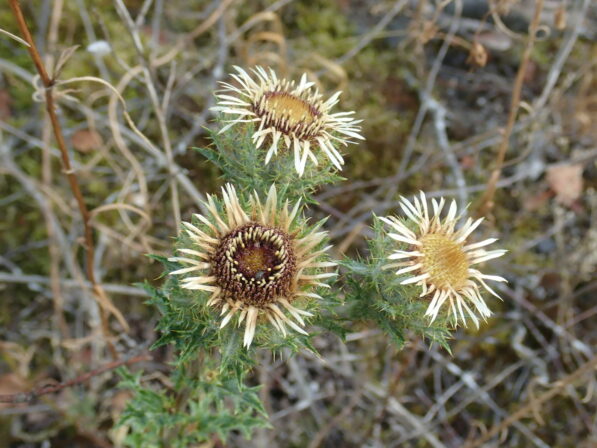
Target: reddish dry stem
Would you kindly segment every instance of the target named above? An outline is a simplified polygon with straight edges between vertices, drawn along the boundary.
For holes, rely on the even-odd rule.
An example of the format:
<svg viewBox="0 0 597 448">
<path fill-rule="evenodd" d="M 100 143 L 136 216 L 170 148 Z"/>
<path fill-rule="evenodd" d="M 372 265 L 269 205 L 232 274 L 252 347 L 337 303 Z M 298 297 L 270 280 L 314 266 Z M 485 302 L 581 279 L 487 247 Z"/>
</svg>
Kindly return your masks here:
<svg viewBox="0 0 597 448">
<path fill-rule="evenodd" d="M 106 297 L 94 274 L 94 251 L 93 230 L 90 223 L 90 215 L 80 188 L 77 177 L 72 168 L 66 144 L 56 112 L 52 86 L 53 87 L 55 80 L 50 78 L 45 68 L 22 12 L 18 0 L 8 0 L 21 33 L 29 45 L 28 50 L 39 74 L 45 89 L 46 108 L 49 115 L 54 135 L 60 151 L 63 169 L 75 198 L 83 221 L 86 258 L 86 272 L 93 289 L 93 292 L 100 307 L 100 314 L 102 325 L 102 330 L 109 349 L 113 358 L 117 360 L 118 356 L 115 348 L 110 340 L 110 333 L 108 323 L 108 313 L 102 301 Z"/>
<path fill-rule="evenodd" d="M 0 403 L 26 403 L 31 402 L 41 396 L 58 392 L 65 388 L 84 383 L 93 377 L 114 369 L 124 365 L 129 365 L 144 361 L 151 360 L 151 356 L 146 353 L 126 359 L 114 361 L 103 366 L 72 379 L 65 382 L 51 385 L 46 385 L 35 389 L 30 392 L 4 395 L 0 395 Z"/>
</svg>

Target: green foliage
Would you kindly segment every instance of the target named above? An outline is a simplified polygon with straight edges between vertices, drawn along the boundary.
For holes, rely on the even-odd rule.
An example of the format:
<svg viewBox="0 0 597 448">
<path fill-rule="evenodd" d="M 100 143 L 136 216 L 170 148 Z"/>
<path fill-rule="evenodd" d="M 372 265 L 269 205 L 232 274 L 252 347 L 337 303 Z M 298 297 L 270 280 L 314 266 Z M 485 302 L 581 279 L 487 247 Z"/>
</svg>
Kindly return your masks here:
<svg viewBox="0 0 597 448">
<path fill-rule="evenodd" d="M 194 372 L 200 377 L 196 378 L 185 371 L 180 371 L 172 391 L 142 386 L 140 382 L 140 374 L 133 374 L 123 367 L 119 372 L 122 379 L 120 387 L 134 391 L 134 398 L 128 402 L 120 421 L 120 425 L 127 425 L 132 429 L 125 442 L 128 446 L 141 448 L 164 447 L 186 447 L 211 440 L 215 437 L 225 441 L 230 431 L 239 431 L 247 439 L 255 428 L 267 426 L 266 414 L 258 396 L 258 387 L 248 387 L 225 373 L 215 371 L 206 366 L 199 372 Z"/>
<path fill-rule="evenodd" d="M 308 203 L 315 202 L 311 196 L 323 185 L 338 182 L 342 180 L 329 160 L 325 157 L 320 157 L 317 166 L 307 162 L 303 176 L 298 178 L 294 165 L 294 159 L 287 149 L 278 148 L 278 156 L 274 155 L 266 166 L 265 157 L 267 151 L 262 148 L 257 149 L 251 139 L 254 129 L 254 125 L 238 123 L 229 131 L 224 133 L 210 132 L 215 148 L 194 148 L 222 171 L 224 179 L 233 183 L 240 189 L 248 193 L 256 192 L 266 192 L 272 184 L 276 185 L 280 194 L 293 202 L 300 199 Z"/>
<path fill-rule="evenodd" d="M 302 45 L 310 49 L 316 48 L 318 52 L 331 59 L 342 55 L 356 44 L 355 34 L 358 34 L 354 26 L 343 13 L 339 4 L 325 0 L 311 0 L 307 2 L 297 2 L 295 6 L 297 15 L 292 27 L 298 28 L 294 31 L 299 41 L 296 46 Z"/>
<path fill-rule="evenodd" d="M 431 324 L 424 315 L 428 304 L 427 299 L 419 297 L 421 287 L 399 284 L 405 278 L 396 276 L 394 269 L 385 269 L 388 254 L 396 243 L 385 234 L 381 220 L 375 218 L 373 229 L 376 236 L 368 241 L 370 255 L 365 259 L 354 259 L 346 258 L 340 263 L 346 271 L 344 278 L 346 283 L 346 300 L 349 307 L 349 316 L 355 320 L 372 321 L 389 336 L 391 340 L 399 349 L 403 347 L 410 331 L 427 339 L 433 343 L 437 343 L 449 351 L 448 339 L 450 335 L 446 320 L 440 316 Z"/>
<path fill-rule="evenodd" d="M 157 327 L 159 335 L 151 349 L 171 346 L 175 353 L 168 387 L 141 383 L 141 375 L 122 370 L 122 387 L 132 390 L 135 396 L 126 408 L 120 423 L 131 428 L 126 443 L 133 447 L 190 446 L 218 438 L 225 441 L 230 431 L 238 431 L 248 438 L 254 428 L 267 425 L 267 416 L 258 395 L 258 388 L 246 386 L 246 380 L 255 365 L 255 350 L 268 350 L 275 357 L 291 356 L 303 350 L 316 351 L 311 341 L 317 330 L 310 329 L 308 336 L 291 330 L 285 335 L 261 318 L 256 326 L 252 345 L 248 349 L 243 346 L 245 329 L 237 312 L 229 324 L 221 328 L 221 310 L 208 304 L 212 291 L 185 289 L 180 282 L 185 273 L 169 274 L 186 267 L 171 258 L 152 256 L 164 266 L 163 285 L 159 288 L 143 285 L 151 297 L 148 302 L 162 314 Z M 337 285 L 328 282 L 329 288 L 314 288 L 318 298 L 305 298 L 292 304 L 314 315 L 304 319 L 309 326 L 344 337 L 350 325 L 356 322 L 373 323 L 383 330 L 398 348 L 402 347 L 411 332 L 447 347 L 449 333 L 445 321 L 439 318 L 431 325 L 425 315 L 427 301 L 419 297 L 419 287 L 400 285 L 401 278 L 383 268 L 394 243 L 386 236 L 378 219 L 374 224 L 375 236 L 369 243 L 369 256 L 365 259 L 344 259 L 341 263 L 344 273 Z M 309 162 L 302 177 L 295 170 L 293 154 L 283 148 L 265 165 L 266 148 L 256 148 L 252 140 L 254 125 L 239 123 L 223 132 L 211 132 L 213 148 L 194 148 L 221 170 L 224 179 L 232 183 L 237 191 L 241 207 L 251 214 L 250 195 L 257 194 L 263 204 L 270 186 L 276 185 L 278 208 L 300 201 L 302 208 L 288 230 L 293 237 L 301 238 L 323 229 L 326 219 L 312 224 L 305 217 L 306 205 L 314 202 L 313 194 L 323 185 L 342 180 L 326 157 L 319 158 L 318 165 Z M 205 221 L 193 216 L 191 224 L 200 232 L 210 235 L 214 226 L 210 224 L 231 213 L 217 194 Z M 182 231 L 176 241 L 175 249 L 193 249 L 197 244 L 193 237 Z M 322 250 L 328 242 L 324 240 L 308 250 L 321 252 L 313 262 L 324 262 L 328 259 Z M 308 266 L 305 275 L 315 275 L 325 268 Z"/>
<path fill-rule="evenodd" d="M 242 348 L 242 329 L 230 325 L 220 330 L 219 326 L 221 319 L 218 313 L 206 305 L 211 293 L 199 290 L 190 290 L 180 287 L 180 276 L 171 276 L 166 273 L 185 267 L 162 257 L 152 257 L 164 264 L 166 281 L 160 290 L 145 286 L 153 298 L 149 301 L 162 312 L 163 316 L 158 325 L 161 335 L 153 347 L 174 344 L 182 356 L 200 350 L 220 348 L 223 355 L 223 362 L 246 356 L 246 362 L 250 363 L 251 358 L 247 356 L 246 349 Z M 310 337 L 290 331 L 287 336 L 283 337 L 269 325 L 258 325 L 255 335 L 255 345 L 276 352 L 282 352 L 285 348 L 295 353 L 302 349 L 311 347 Z M 321 231 L 327 219 L 312 223 L 304 217 L 299 209 L 298 214 L 289 230 L 297 238 L 302 238 L 311 233 Z M 324 300 L 311 300 L 301 299 L 296 301 L 298 307 L 317 316 L 325 309 L 330 310 L 334 305 L 334 300 L 330 297 Z M 192 248 L 195 244 L 186 232 L 181 232 L 176 241 L 175 248 Z M 278 207 L 284 206 L 289 194 L 295 188 L 280 188 L 278 192 Z M 209 232 L 208 225 L 193 216 L 192 225 L 205 232 Z M 220 216 L 225 214 L 223 201 L 214 194 L 213 199 Z M 239 199 L 244 210 L 250 210 L 248 194 L 239 194 Z M 311 250 L 317 251 L 325 247 L 329 241 L 325 239 Z M 327 255 L 322 254 L 314 261 L 328 261 Z M 323 295 L 329 289 L 319 288 L 313 291 Z M 311 269 L 309 274 L 318 274 L 321 269 Z M 264 204 L 265 200 L 262 194 L 261 200 Z"/>
<path fill-rule="evenodd" d="M 180 275 L 167 275 L 183 266 L 164 257 L 152 255 L 164 266 L 164 283 L 160 289 L 147 284 L 143 285 L 151 298 L 146 302 L 155 307 L 162 316 L 157 325 L 159 336 L 151 349 L 172 345 L 176 353 L 171 374 L 173 385 L 171 390 L 141 386 L 139 374 L 133 375 L 123 370 L 121 387 L 133 390 L 134 396 L 122 416 L 120 424 L 128 426 L 131 431 L 125 442 L 131 447 L 185 446 L 210 440 L 216 436 L 224 440 L 230 431 L 239 431 L 248 438 L 255 427 L 267 425 L 266 413 L 258 397 L 258 388 L 245 386 L 245 379 L 254 366 L 255 347 L 269 350 L 280 357 L 306 349 L 316 351 L 310 340 L 313 335 L 303 335 L 293 332 L 283 336 L 270 325 L 257 325 L 254 342 L 249 350 L 242 345 L 244 329 L 232 323 L 220 329 L 221 316 L 216 308 L 206 305 L 211 293 L 181 288 Z M 331 307 L 336 303 L 331 296 L 321 300 L 306 300 L 297 306 L 318 316 L 323 310 L 329 315 L 333 314 Z M 309 225 L 300 215 L 289 230 L 299 238 L 311 232 L 321 230 L 325 220 Z M 182 231 L 176 242 L 176 247 L 185 248 L 193 247 L 193 240 Z M 214 197 L 215 206 L 222 215 L 225 207 L 220 198 Z M 194 218 L 193 225 L 204 231 L 208 230 L 206 223 Z M 248 209 L 248 195 L 239 195 L 244 209 Z M 279 206 L 286 202 L 286 197 L 279 195 Z M 322 249 L 326 242 L 322 241 L 313 250 Z M 325 261 L 326 257 L 322 254 L 317 261 Z"/>
<path fill-rule="evenodd" d="M 216 436 L 223 440 L 232 431 L 239 431 L 248 438 L 254 428 L 266 426 L 267 422 L 265 411 L 258 397 L 258 388 L 245 386 L 244 381 L 253 364 L 253 360 L 242 346 L 238 329 L 229 326 L 220 330 L 217 315 L 211 308 L 201 306 L 188 290 L 180 288 L 177 277 L 168 275 L 163 287 L 159 290 L 146 284 L 145 288 L 151 297 L 148 302 L 157 308 L 163 316 L 157 327 L 161 334 L 151 349 L 171 344 L 176 350 L 177 356 L 172 363 L 173 390 L 140 385 L 140 373 L 132 374 L 125 369 L 121 370 L 122 381 L 119 386 L 133 391 L 135 397 L 128 403 L 119 424 L 130 426 L 131 432 L 125 441 L 129 447 L 160 447 L 165 446 L 184 447 L 210 440 Z M 154 256 L 170 271 L 180 267 L 164 258 Z"/>
</svg>

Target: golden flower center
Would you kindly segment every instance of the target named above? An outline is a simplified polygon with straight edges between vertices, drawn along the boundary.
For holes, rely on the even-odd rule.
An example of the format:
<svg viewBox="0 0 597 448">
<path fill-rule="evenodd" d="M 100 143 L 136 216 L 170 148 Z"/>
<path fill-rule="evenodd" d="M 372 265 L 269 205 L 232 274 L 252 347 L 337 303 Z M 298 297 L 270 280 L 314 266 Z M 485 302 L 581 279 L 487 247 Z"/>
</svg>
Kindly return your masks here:
<svg viewBox="0 0 597 448">
<path fill-rule="evenodd" d="M 250 277 L 262 276 L 273 268 L 275 267 L 275 256 L 271 248 L 265 247 L 259 243 L 255 243 L 255 244 L 240 251 L 237 257 L 239 268 Z"/>
<path fill-rule="evenodd" d="M 457 291 L 461 289 L 465 284 L 468 278 L 468 269 L 470 264 L 461 244 L 457 243 L 451 238 L 445 235 L 439 234 L 429 234 L 419 238 L 422 245 L 419 250 L 423 253 L 422 262 L 423 265 L 422 272 L 430 274 L 429 283 L 435 285 L 437 289 L 452 288 Z"/>
<path fill-rule="evenodd" d="M 275 119 L 279 118 L 287 121 L 289 126 L 293 127 L 299 124 L 309 125 L 316 120 L 316 112 L 308 102 L 291 94 L 284 92 L 272 92 L 265 95 L 265 109 L 269 112 L 273 113 Z"/>
</svg>

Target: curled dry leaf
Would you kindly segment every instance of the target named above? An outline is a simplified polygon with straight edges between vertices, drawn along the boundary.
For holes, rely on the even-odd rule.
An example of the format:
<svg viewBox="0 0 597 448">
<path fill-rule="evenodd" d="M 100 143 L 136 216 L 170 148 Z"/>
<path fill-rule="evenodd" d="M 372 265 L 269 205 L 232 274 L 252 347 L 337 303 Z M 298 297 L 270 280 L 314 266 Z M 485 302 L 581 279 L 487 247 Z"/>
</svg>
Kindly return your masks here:
<svg viewBox="0 0 597 448">
<path fill-rule="evenodd" d="M 547 174 L 547 181 L 551 189 L 555 192 L 557 201 L 563 205 L 570 206 L 580 197 L 583 187 L 583 177 L 582 179 L 583 166 L 579 164 L 571 164 L 567 165 L 557 165 L 548 169 Z"/>
</svg>

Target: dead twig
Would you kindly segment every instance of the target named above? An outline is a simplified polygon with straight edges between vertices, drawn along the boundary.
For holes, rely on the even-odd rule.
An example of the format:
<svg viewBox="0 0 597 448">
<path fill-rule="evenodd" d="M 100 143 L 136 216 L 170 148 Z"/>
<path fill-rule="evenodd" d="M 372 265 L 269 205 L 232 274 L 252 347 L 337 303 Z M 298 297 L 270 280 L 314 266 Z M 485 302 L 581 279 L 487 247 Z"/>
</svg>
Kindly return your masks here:
<svg viewBox="0 0 597 448">
<path fill-rule="evenodd" d="M 456 186 L 458 190 L 459 206 L 461 210 L 465 210 L 468 202 L 468 197 L 466 191 L 466 183 L 462 168 L 451 147 L 448 139 L 446 119 L 447 111 L 445 107 L 438 101 L 433 98 L 428 98 L 428 108 L 432 113 L 435 130 L 437 136 L 438 144 L 444 153 L 446 161 L 452 170 Z"/>
<path fill-rule="evenodd" d="M 28 50 L 45 88 L 45 99 L 46 107 L 61 156 L 62 166 L 76 200 L 83 222 L 85 243 L 87 275 L 92 286 L 97 303 L 99 304 L 103 335 L 113 358 L 117 359 L 118 355 L 115 348 L 110 340 L 110 332 L 108 322 L 109 313 L 113 314 L 119 321 L 125 330 L 128 330 L 128 326 L 124 318 L 111 302 L 96 279 L 94 269 L 94 250 L 93 229 L 90 223 L 90 214 L 80 188 L 77 176 L 72 168 L 64 137 L 56 112 L 56 105 L 54 100 L 53 89 L 56 80 L 50 77 L 46 70 L 21 10 L 18 0 L 8 0 L 22 36 L 29 45 Z"/>
<path fill-rule="evenodd" d="M 471 442 L 464 448 L 475 448 L 481 446 L 486 442 L 519 420 L 523 418 L 532 411 L 539 408 L 543 404 L 562 392 L 564 388 L 591 371 L 597 367 L 597 355 L 570 374 L 555 383 L 553 388 L 541 395 L 531 400 L 506 418 L 500 423 L 494 426 L 485 434 L 478 439 Z"/>
<path fill-rule="evenodd" d="M 400 1 L 395 2 L 393 6 L 375 26 L 359 40 L 358 44 L 351 49 L 335 61 L 338 64 L 343 64 L 355 56 L 386 28 L 392 20 L 404 7 L 407 3 L 407 1 L 400 0 Z"/>
<path fill-rule="evenodd" d="M 51 285 L 52 279 L 41 275 L 29 275 L 21 273 L 15 274 L 0 272 L 0 282 L 9 283 L 19 283 L 37 285 Z M 148 297 L 148 295 L 143 289 L 132 286 L 118 284 L 104 283 L 103 286 L 104 290 L 113 294 L 120 294 L 132 297 Z M 90 285 L 81 278 L 81 281 L 63 278 L 58 279 L 62 288 L 69 289 L 71 290 L 89 286 Z"/>
<path fill-rule="evenodd" d="M 26 393 L 7 394 L 7 395 L 0 394 L 0 403 L 29 403 L 35 400 L 39 397 L 45 395 L 58 392 L 66 388 L 81 384 L 98 375 L 125 365 L 129 365 L 143 361 L 147 361 L 152 359 L 148 352 L 125 359 L 114 361 L 65 382 L 50 385 L 46 385 L 35 389 L 30 392 Z"/>
</svg>

